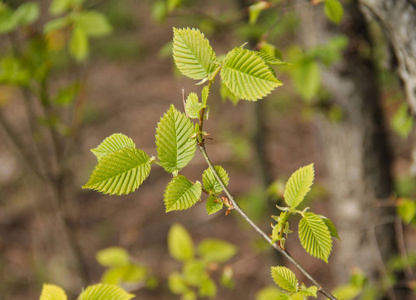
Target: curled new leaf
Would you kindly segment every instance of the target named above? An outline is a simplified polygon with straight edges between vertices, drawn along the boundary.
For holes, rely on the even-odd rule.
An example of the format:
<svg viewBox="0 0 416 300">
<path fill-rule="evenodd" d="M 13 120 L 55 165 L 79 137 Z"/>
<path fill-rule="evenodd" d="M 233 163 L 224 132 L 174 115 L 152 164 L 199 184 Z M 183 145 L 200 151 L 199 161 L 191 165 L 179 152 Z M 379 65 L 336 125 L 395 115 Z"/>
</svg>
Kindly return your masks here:
<svg viewBox="0 0 416 300">
<path fill-rule="evenodd" d="M 271 270 L 272 276 L 276 284 L 281 288 L 289 292 L 296 292 L 298 289 L 298 281 L 295 274 L 289 269 L 285 267 L 281 266 L 276 266 L 278 267 L 272 267 Z"/>
<path fill-rule="evenodd" d="M 216 179 L 211 169 L 209 168 L 204 171 L 202 178 L 203 182 L 203 184 L 205 189 L 210 190 L 215 194 L 219 194 L 223 190 L 221 186 L 217 180 Z M 215 169 L 225 186 L 227 186 L 229 182 L 229 177 L 227 173 L 224 169 L 223 167 L 218 165 L 219 166 L 214 166 Z"/>
<path fill-rule="evenodd" d="M 158 157 L 162 166 L 166 171 L 171 173 L 179 171 L 189 163 L 195 154 L 196 146 L 195 140 L 190 138 L 194 133 L 194 128 L 190 120 L 184 114 L 180 112 L 172 105 L 165 115 L 161 119 L 156 129 L 156 142 Z"/>
<path fill-rule="evenodd" d="M 222 81 L 231 92 L 242 99 L 254 101 L 258 100 L 269 94 L 275 88 L 282 85 L 282 82 L 276 78 L 273 71 L 259 55 L 252 51 L 240 48 L 235 48 L 227 54 L 224 60 L 224 64 L 221 70 Z"/>
<path fill-rule="evenodd" d="M 173 178 L 166 188 L 164 196 L 164 200 L 166 212 L 177 210 L 183 210 L 187 209 L 191 207 L 200 199 L 202 190 L 202 186 L 200 182 L 197 182 L 194 184 L 188 180 L 185 176 L 180 175 Z"/>
<path fill-rule="evenodd" d="M 321 218 L 315 214 L 307 211 L 302 219 L 299 224 L 299 236 L 301 243 L 303 247 L 310 255 L 328 262 L 328 258 L 331 252 L 332 248 L 332 241 L 329 229 Z"/>
<path fill-rule="evenodd" d="M 128 194 L 136 190 L 150 174 L 151 164 L 152 159 L 143 151 L 133 148 L 123 148 L 115 152 L 111 153 L 100 159 L 89 180 L 82 188 L 96 190 L 105 194 L 116 195 Z"/>
<path fill-rule="evenodd" d="M 206 201 L 206 208 L 208 215 L 214 214 L 223 208 L 223 201 L 214 196 L 209 196 L 207 200 Z"/>
<path fill-rule="evenodd" d="M 185 110 L 188 116 L 188 117 L 196 119 L 200 118 L 199 117 L 199 113 L 201 109 L 205 107 L 205 106 L 203 103 L 199 102 L 198 95 L 195 93 L 190 93 L 187 98 L 186 101 Z"/>
<path fill-rule="evenodd" d="M 208 76 L 214 69 L 216 65 L 213 63 L 217 60 L 214 52 L 208 41 L 198 29 L 191 29 L 187 28 L 181 29 L 174 28 L 173 51 L 173 57 L 176 65 L 182 74 L 192 79 L 200 80 Z"/>
</svg>

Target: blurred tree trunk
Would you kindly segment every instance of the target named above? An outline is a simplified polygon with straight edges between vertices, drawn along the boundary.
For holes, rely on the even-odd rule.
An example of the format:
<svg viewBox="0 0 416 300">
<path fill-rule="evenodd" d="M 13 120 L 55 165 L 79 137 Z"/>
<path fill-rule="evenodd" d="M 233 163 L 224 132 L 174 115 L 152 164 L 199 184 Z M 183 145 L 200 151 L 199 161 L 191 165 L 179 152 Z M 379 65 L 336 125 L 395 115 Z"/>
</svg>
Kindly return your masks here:
<svg viewBox="0 0 416 300">
<path fill-rule="evenodd" d="M 339 283 L 346 281 L 349 271 L 354 267 L 360 267 L 372 281 L 378 279 L 385 273 L 384 261 L 397 253 L 395 244 L 394 225 L 395 211 L 380 204 L 390 196 L 393 190 L 390 149 L 384 124 L 376 72 L 371 60 L 371 44 L 367 34 L 365 20 L 359 9 L 357 1 L 343 2 L 345 10 L 342 24 L 338 26 L 329 23 L 323 13 L 323 8 L 320 4 L 314 7 L 309 2 L 298 0 L 301 23 L 301 42 L 309 49 L 324 43 L 336 35 L 343 34 L 348 35 L 349 43 L 342 60 L 332 67 L 323 71 L 323 86 L 331 93 L 331 103 L 340 106 L 343 112 L 343 120 L 336 122 L 330 121 L 325 114 L 319 114 L 317 118 L 329 172 L 334 218 L 342 240 L 331 262 Z"/>
</svg>

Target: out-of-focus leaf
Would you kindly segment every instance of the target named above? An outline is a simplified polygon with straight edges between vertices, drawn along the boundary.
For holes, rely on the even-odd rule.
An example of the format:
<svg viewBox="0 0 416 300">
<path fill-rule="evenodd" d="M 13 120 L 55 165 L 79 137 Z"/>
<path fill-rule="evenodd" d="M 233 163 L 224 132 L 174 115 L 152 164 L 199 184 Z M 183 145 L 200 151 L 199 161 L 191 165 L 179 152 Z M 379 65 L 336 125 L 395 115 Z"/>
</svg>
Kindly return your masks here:
<svg viewBox="0 0 416 300">
<path fill-rule="evenodd" d="M 82 62 L 83 61 L 87 58 L 89 51 L 89 44 L 87 36 L 84 30 L 80 27 L 76 26 L 72 32 L 69 44 L 69 49 L 71 54 L 78 62 Z"/>
<path fill-rule="evenodd" d="M 14 17 L 17 24 L 21 26 L 30 24 L 34 22 L 38 19 L 39 15 L 40 12 L 38 3 L 32 2 L 26 2 L 18 7 L 14 14 Z"/>
</svg>

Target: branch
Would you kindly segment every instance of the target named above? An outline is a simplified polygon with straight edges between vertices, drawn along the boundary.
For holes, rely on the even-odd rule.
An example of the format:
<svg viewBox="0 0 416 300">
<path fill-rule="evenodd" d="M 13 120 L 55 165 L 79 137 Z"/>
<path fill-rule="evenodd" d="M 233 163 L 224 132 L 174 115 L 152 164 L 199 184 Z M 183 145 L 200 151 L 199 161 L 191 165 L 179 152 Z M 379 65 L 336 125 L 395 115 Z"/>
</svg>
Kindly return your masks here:
<svg viewBox="0 0 416 300">
<path fill-rule="evenodd" d="M 215 169 L 206 151 L 204 141 L 198 144 L 199 149 L 203 155 L 209 167 L 228 198 L 233 205 L 233 209 L 239 213 L 259 234 L 279 252 L 291 262 L 317 287 L 319 292 L 328 298 L 332 300 L 338 300 L 332 294 L 327 291 L 301 266 L 287 251 L 280 248 L 276 243 L 272 243 L 272 239 L 255 224 L 245 213 L 238 205 L 221 179 L 219 175 Z"/>
</svg>

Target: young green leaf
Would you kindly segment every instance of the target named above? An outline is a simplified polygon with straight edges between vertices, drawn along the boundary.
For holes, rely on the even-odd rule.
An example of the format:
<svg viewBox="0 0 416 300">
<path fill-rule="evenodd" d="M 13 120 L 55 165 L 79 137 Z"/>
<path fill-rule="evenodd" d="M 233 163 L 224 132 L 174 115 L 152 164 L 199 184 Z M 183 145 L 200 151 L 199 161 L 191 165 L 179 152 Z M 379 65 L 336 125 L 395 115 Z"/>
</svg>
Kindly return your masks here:
<svg viewBox="0 0 416 300">
<path fill-rule="evenodd" d="M 18 7 L 14 14 L 14 17 L 17 24 L 21 26 L 30 24 L 34 22 L 38 19 L 40 10 L 39 11 L 39 7 L 38 3 L 32 2 L 28 2 L 23 4 Z"/>
<path fill-rule="evenodd" d="M 233 257 L 237 252 L 236 247 L 230 243 L 221 240 L 215 239 L 204 239 L 198 246 L 198 253 L 202 258 L 204 260 L 208 262 L 213 262 L 222 263 L 227 261 Z"/>
<path fill-rule="evenodd" d="M 322 215 L 318 215 L 324 222 L 326 226 L 327 226 L 331 236 L 332 236 L 338 239 L 339 240 L 341 240 L 339 236 L 336 228 L 332 221 L 328 218 Z"/>
<path fill-rule="evenodd" d="M 282 291 L 277 286 L 273 285 L 274 286 L 268 286 L 264 288 L 257 292 L 255 300 L 276 300 L 276 298 L 282 294 Z"/>
<path fill-rule="evenodd" d="M 100 159 L 89 180 L 83 187 L 83 189 L 90 189 L 99 191 L 105 194 L 116 195 L 128 194 L 136 190 L 149 175 L 150 173 L 152 159 L 143 151 L 133 148 L 123 148 L 115 152 L 111 153 Z"/>
<path fill-rule="evenodd" d="M 249 6 L 249 23 L 251 24 L 255 24 L 262 11 L 270 7 L 272 5 L 268 2 L 264 1 L 261 1 Z"/>
<path fill-rule="evenodd" d="M 237 105 L 240 100 L 240 97 L 237 96 L 230 91 L 224 83 L 221 83 L 220 90 L 220 95 L 223 101 L 225 101 L 228 99 L 235 105 Z"/>
<path fill-rule="evenodd" d="M 170 229 L 168 235 L 168 247 L 170 255 L 175 259 L 183 262 L 188 261 L 193 259 L 194 255 L 194 246 L 191 237 L 187 231 L 182 225 L 178 224 L 174 224 Z"/>
<path fill-rule="evenodd" d="M 255 51 L 256 54 L 261 58 L 268 64 L 270 65 L 283 66 L 287 66 L 292 64 L 285 62 L 284 62 L 277 58 L 264 52 L 259 51 Z"/>
<path fill-rule="evenodd" d="M 129 293 L 119 287 L 114 285 L 104 284 L 96 284 L 89 287 L 82 292 L 77 300 L 101 300 L 105 299 L 118 300 L 129 300 L 135 297 L 135 295 Z"/>
<path fill-rule="evenodd" d="M 315 286 L 311 286 L 307 288 L 302 284 L 302 286 L 300 290 L 298 292 L 300 295 L 308 297 L 313 297 L 317 298 L 317 294 L 318 288 Z"/>
<path fill-rule="evenodd" d="M 194 184 L 188 180 L 185 176 L 179 175 L 171 180 L 166 189 L 164 195 L 164 200 L 166 212 L 178 210 L 184 210 L 189 208 L 196 204 L 196 202 L 200 199 L 202 191 L 202 185 L 198 181 Z"/>
<path fill-rule="evenodd" d="M 201 92 L 201 96 L 203 105 L 206 106 L 208 97 L 209 95 L 209 88 L 208 86 L 204 86 L 204 87 Z"/>
<path fill-rule="evenodd" d="M 0 11 L 0 34 L 3 33 L 7 33 L 13 31 L 18 25 L 14 16 L 13 12 L 7 7 L 3 6 Z"/>
<path fill-rule="evenodd" d="M 190 93 L 187 98 L 186 101 L 185 110 L 187 114 L 190 118 L 198 119 L 200 110 L 205 107 L 200 101 L 199 103 L 198 95 L 195 93 Z"/>
<path fill-rule="evenodd" d="M 143 282 L 148 274 L 148 272 L 146 268 L 142 266 L 135 264 L 130 264 L 122 266 L 110 268 L 104 273 L 101 279 L 101 283 L 105 283 L 109 284 L 118 285 L 125 283 L 138 283 Z"/>
<path fill-rule="evenodd" d="M 271 267 L 271 273 L 274 280 L 277 285 L 281 288 L 289 292 L 296 292 L 298 289 L 298 284 L 299 284 L 295 274 L 289 269 L 285 267 L 281 266 L 277 266 L 275 267 Z"/>
<path fill-rule="evenodd" d="M 110 247 L 104 249 L 97 252 L 96 257 L 97 261 L 103 266 L 110 267 L 116 267 L 123 266 L 129 263 L 129 255 L 127 251 L 123 248 L 119 247 Z"/>
<path fill-rule="evenodd" d="M 93 149 L 91 149 L 91 152 L 96 156 L 98 160 L 100 160 L 107 155 L 115 152 L 120 150 L 124 148 L 135 148 L 136 146 L 132 139 L 125 135 L 120 133 L 115 133 L 117 134 L 113 134 L 105 139 L 104 140 L 99 146 Z"/>
<path fill-rule="evenodd" d="M 210 277 L 206 277 L 202 282 L 199 289 L 198 294 L 200 297 L 204 297 L 213 298 L 216 296 L 217 292 L 217 288 L 215 283 Z"/>
<path fill-rule="evenodd" d="M 52 0 L 52 2 L 49 8 L 49 12 L 53 15 L 56 15 L 61 14 L 65 12 L 70 9 L 72 2 L 71 0 Z"/>
<path fill-rule="evenodd" d="M 103 14 L 95 11 L 82 11 L 74 16 L 74 24 L 83 30 L 87 36 L 95 37 L 99 37 L 104 36 L 112 32 L 112 28 Z"/>
<path fill-rule="evenodd" d="M 65 17 L 61 18 L 54 19 L 48 22 L 44 25 L 43 31 L 46 35 L 47 34 L 53 31 L 58 30 L 68 25 L 69 23 L 69 19 Z"/>
<path fill-rule="evenodd" d="M 416 201 L 410 199 L 404 198 L 400 198 L 397 205 L 397 211 L 400 216 L 402 219 L 406 224 L 410 224 L 413 219 L 415 218 L 416 214 Z"/>
<path fill-rule="evenodd" d="M 167 111 L 158 124 L 156 131 L 156 142 L 158 157 L 163 168 L 168 172 L 172 173 L 180 170 L 186 166 L 192 159 L 195 153 L 196 147 L 195 140 L 189 138 L 194 134 L 194 129 L 192 123 L 184 114 L 180 112 L 172 105 L 168 111 Z"/>
<path fill-rule="evenodd" d="M 407 138 L 412 130 L 414 122 L 413 117 L 409 115 L 408 110 L 408 106 L 406 103 L 402 103 L 398 110 L 395 112 L 391 120 L 391 125 L 394 130 L 397 134 L 403 138 Z"/>
<path fill-rule="evenodd" d="M 40 300 L 67 300 L 67 296 L 63 289 L 58 286 L 50 284 L 43 284 L 43 286 L 42 291 L 40 296 Z"/>
<path fill-rule="evenodd" d="M 308 192 L 309 192 L 314 179 L 314 171 L 313 164 L 309 165 L 301 168 L 294 172 L 289 179 L 286 185 L 284 193 L 284 197 L 285 201 L 291 208 L 295 208 L 301 203 Z"/>
<path fill-rule="evenodd" d="M 293 299 L 292 299 L 290 295 L 282 293 L 275 298 L 272 300 L 295 300 Z"/>
<path fill-rule="evenodd" d="M 209 196 L 206 202 L 206 208 L 208 215 L 214 214 L 215 213 L 219 211 L 223 208 L 223 201 L 214 196 Z"/>
<path fill-rule="evenodd" d="M 203 280 L 207 275 L 206 268 L 207 268 L 206 263 L 200 260 L 189 260 L 184 263 L 183 270 L 183 274 L 185 279 L 189 285 L 196 286 L 200 286 Z"/>
<path fill-rule="evenodd" d="M 311 255 L 315 257 L 323 260 L 328 263 L 328 258 L 331 252 L 332 248 L 332 241 L 329 229 L 321 218 L 315 214 L 307 211 L 302 219 L 299 224 L 299 238 L 304 249 Z"/>
<path fill-rule="evenodd" d="M 78 62 L 82 62 L 83 61 L 87 58 L 89 51 L 89 44 L 87 36 L 84 30 L 77 26 L 73 29 L 69 43 L 69 49 L 70 53 Z"/>
<path fill-rule="evenodd" d="M 175 294 L 184 294 L 189 291 L 189 289 L 184 279 L 181 274 L 177 272 L 172 272 L 174 273 L 170 273 L 168 279 L 168 285 L 171 292 Z"/>
<path fill-rule="evenodd" d="M 216 179 L 211 169 L 209 168 L 204 171 L 204 172 L 202 176 L 203 185 L 206 190 L 211 190 L 215 195 L 219 194 L 223 190 L 221 186 Z M 229 182 L 229 177 L 227 173 L 222 166 L 216 165 L 218 166 L 214 166 L 215 170 L 216 170 L 225 186 L 227 186 Z"/>
<path fill-rule="evenodd" d="M 235 48 L 227 54 L 224 60 L 224 64 L 221 70 L 221 77 L 223 82 L 231 92 L 242 99 L 254 101 L 258 100 L 269 94 L 275 88 L 282 85 L 282 82 L 277 79 L 272 69 L 267 65 L 265 61 L 261 58 L 253 51 L 240 48 Z"/>
<path fill-rule="evenodd" d="M 337 24 L 339 24 L 341 22 L 343 15 L 343 8 L 341 4 L 338 0 L 325 0 L 325 8 L 324 8 L 326 16 L 328 17 L 328 19 Z"/>
<path fill-rule="evenodd" d="M 304 99 L 309 102 L 316 96 L 319 90 L 321 83 L 321 77 L 319 64 L 313 59 L 307 58 L 303 59 L 294 67 L 292 72 L 295 88 Z"/>
<path fill-rule="evenodd" d="M 209 43 L 209 42 L 198 29 L 191 29 L 187 28 L 181 29 L 174 28 L 173 51 L 173 57 L 177 67 L 182 74 L 192 79 L 201 80 L 208 76 L 214 70 L 216 66 L 214 63 L 217 59 L 215 53 Z"/>
<path fill-rule="evenodd" d="M 52 99 L 55 104 L 65 106 L 72 104 L 76 97 L 81 87 L 79 83 L 75 81 L 75 83 L 69 85 L 65 87 L 60 89 L 57 95 Z"/>
</svg>

